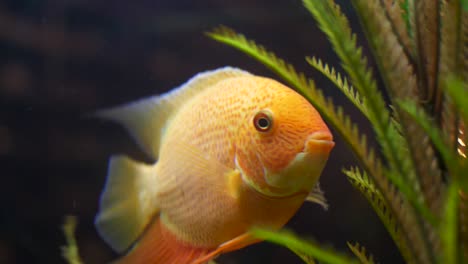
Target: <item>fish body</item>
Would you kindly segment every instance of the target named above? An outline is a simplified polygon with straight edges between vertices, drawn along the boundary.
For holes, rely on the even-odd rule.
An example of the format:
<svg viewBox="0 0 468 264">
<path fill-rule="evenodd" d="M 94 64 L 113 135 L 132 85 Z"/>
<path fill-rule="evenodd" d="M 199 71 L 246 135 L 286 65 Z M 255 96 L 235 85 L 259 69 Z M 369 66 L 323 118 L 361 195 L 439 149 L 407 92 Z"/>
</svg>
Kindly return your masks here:
<svg viewBox="0 0 468 264">
<path fill-rule="evenodd" d="M 118 261 L 125 263 L 202 263 L 222 253 L 238 249 L 258 241 L 249 235 L 249 229 L 255 226 L 277 229 L 283 226 L 297 210 L 312 190 L 317 188 L 318 179 L 333 146 L 332 135 L 316 110 L 301 96 L 289 88 L 271 79 L 257 76 L 235 68 L 226 67 L 216 70 L 199 74 L 180 87 L 164 95 L 144 99 L 131 104 L 99 112 L 98 116 L 119 122 L 126 127 L 146 153 L 158 162 L 151 164 L 145 164 L 124 156 L 113 156 L 110 162 L 108 180 L 102 196 L 96 223 L 99 233 L 112 248 L 121 253 L 127 253 Z M 313 192 L 315 196 L 320 196 L 320 192 Z M 320 197 L 315 197 L 317 201 L 324 200 Z"/>
</svg>

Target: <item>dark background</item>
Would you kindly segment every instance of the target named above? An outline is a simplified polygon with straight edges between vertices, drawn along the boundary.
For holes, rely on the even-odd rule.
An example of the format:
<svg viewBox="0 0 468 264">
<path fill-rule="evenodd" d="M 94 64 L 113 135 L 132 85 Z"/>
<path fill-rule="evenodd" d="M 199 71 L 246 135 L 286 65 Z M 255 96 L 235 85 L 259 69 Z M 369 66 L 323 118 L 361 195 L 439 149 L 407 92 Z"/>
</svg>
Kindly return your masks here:
<svg viewBox="0 0 468 264">
<path fill-rule="evenodd" d="M 338 67 L 338 62 L 328 42 L 300 1 L 238 0 L 221 1 L 155 0 L 126 1 L 66 0 L 0 0 L 0 263 L 63 263 L 59 247 L 65 242 L 60 227 L 66 214 L 79 216 L 77 236 L 81 254 L 86 264 L 107 262 L 117 257 L 97 235 L 93 223 L 100 192 L 105 181 L 108 157 L 113 153 L 127 153 L 141 159 L 145 158 L 122 128 L 114 124 L 83 118 L 85 114 L 107 107 L 167 91 L 179 85 L 198 72 L 226 65 L 240 67 L 258 75 L 275 76 L 263 66 L 237 51 L 208 39 L 203 33 L 221 24 L 232 27 L 263 44 L 317 80 L 317 84 L 363 126 L 362 131 L 371 132 L 360 116 L 334 87 L 304 62 L 304 55 L 315 55 Z M 304 237 L 312 237 L 323 245 L 346 251 L 346 241 L 357 241 L 364 245 L 383 263 L 398 263 L 402 261 L 387 233 L 363 197 L 352 188 L 340 170 L 357 162 L 341 140 L 337 138 L 337 143 L 321 179 L 322 185 L 330 204 L 329 211 L 324 211 L 317 205 L 305 204 L 287 226 Z M 218 263 L 302 263 L 286 249 L 267 243 L 262 243 L 219 257 Z M 338 1 L 356 29 L 359 25 L 348 1 Z"/>
</svg>

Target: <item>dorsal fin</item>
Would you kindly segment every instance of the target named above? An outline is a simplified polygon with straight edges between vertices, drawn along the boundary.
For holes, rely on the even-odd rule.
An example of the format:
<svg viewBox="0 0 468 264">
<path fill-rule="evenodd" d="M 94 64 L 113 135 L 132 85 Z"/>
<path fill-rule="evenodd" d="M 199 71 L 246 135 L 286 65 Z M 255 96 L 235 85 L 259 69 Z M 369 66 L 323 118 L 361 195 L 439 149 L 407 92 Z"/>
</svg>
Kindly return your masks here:
<svg viewBox="0 0 468 264">
<path fill-rule="evenodd" d="M 155 160 L 158 158 L 160 144 L 167 122 L 176 111 L 191 98 L 205 89 L 212 86 L 221 81 L 230 78 L 240 76 L 251 75 L 247 72 L 236 68 L 228 67 L 224 67 L 215 70 L 203 72 L 196 75 L 184 84 L 164 94 L 143 99 L 127 104 L 113 108 L 96 112 L 95 116 L 115 121 L 123 125 L 135 139 L 139 145 L 149 156 Z"/>
</svg>

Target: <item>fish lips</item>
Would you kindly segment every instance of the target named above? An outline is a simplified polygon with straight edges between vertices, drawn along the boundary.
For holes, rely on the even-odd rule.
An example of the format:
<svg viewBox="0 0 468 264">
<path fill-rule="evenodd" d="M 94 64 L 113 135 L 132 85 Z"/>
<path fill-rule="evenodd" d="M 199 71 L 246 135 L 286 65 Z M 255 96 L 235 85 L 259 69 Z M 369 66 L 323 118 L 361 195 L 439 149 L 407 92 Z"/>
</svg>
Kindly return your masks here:
<svg viewBox="0 0 468 264">
<path fill-rule="evenodd" d="M 333 137 L 329 131 L 318 131 L 309 135 L 305 143 L 303 151 L 298 153 L 288 166 L 281 171 L 272 173 L 273 172 L 266 171 L 265 176 L 265 182 L 277 192 L 275 196 L 286 196 L 303 191 L 308 192 L 312 189 L 317 182 L 326 163 L 330 152 L 334 146 Z"/>
<path fill-rule="evenodd" d="M 317 131 L 308 136 L 303 151 L 303 153 L 319 153 L 323 154 L 328 155 L 331 150 L 335 145 L 332 134 L 328 131 Z"/>
</svg>

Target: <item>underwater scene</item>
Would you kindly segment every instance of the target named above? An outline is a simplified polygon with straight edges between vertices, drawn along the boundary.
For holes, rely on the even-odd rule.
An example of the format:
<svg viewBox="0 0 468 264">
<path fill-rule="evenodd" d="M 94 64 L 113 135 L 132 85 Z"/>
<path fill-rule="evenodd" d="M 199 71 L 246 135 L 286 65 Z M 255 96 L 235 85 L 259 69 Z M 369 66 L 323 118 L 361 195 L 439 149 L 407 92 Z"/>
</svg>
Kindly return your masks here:
<svg viewBox="0 0 468 264">
<path fill-rule="evenodd" d="M 0 263 L 40 263 L 94 264 L 105 263 L 201 264 L 294 263 L 468 263 L 468 164 L 467 160 L 468 88 L 468 0 L 312 0 L 280 1 L 252 0 L 223 1 L 151 0 L 130 1 L 42 0 L 1 0 L 0 13 Z"/>
</svg>

